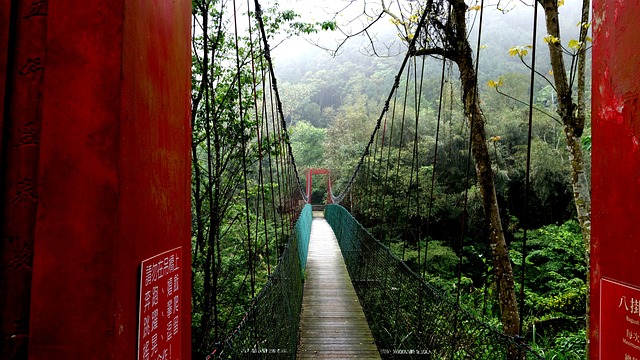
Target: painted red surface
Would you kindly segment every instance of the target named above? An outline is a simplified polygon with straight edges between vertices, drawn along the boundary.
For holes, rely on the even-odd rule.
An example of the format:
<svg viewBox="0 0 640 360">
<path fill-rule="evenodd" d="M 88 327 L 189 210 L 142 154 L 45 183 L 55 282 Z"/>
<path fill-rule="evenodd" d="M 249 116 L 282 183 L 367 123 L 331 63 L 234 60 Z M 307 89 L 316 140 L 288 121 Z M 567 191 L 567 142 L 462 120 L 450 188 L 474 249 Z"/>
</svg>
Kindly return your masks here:
<svg viewBox="0 0 640 360">
<path fill-rule="evenodd" d="M 0 319 L 2 319 L 2 345 L 0 349 L 0 358 L 25 358 L 26 354 L 29 329 L 29 300 L 31 288 L 32 265 L 34 241 L 34 230 L 38 200 L 38 180 L 39 137 L 42 106 L 43 77 L 44 77 L 47 2 L 19 1 L 13 3 L 13 8 L 4 15 L 8 23 L 3 24 L 7 49 L 4 57 L 5 71 L 3 75 L 4 89 L 3 104 L 3 128 L 2 173 L 2 198 L 4 199 L 0 227 L 2 231 L 0 259 L 0 289 L 11 289 L 0 294 Z"/>
<path fill-rule="evenodd" d="M 10 0 L 0 0 L 0 54 L 8 54 L 9 31 L 11 2 Z M 5 90 L 6 84 L 6 69 L 8 58 L 8 56 L 0 56 L 0 134 L 2 134 L 3 128 Z M 2 139 L 0 136 L 0 159 L 2 159 Z"/>
<path fill-rule="evenodd" d="M 593 32 L 594 36 L 593 58 L 592 119 L 593 144 L 592 189 L 591 288 L 591 359 L 614 359 L 613 355 L 604 348 L 600 357 L 600 347 L 608 345 L 599 340 L 615 329 L 600 327 L 601 319 L 615 317 L 616 304 L 604 300 L 600 295 L 608 289 L 601 287 L 604 278 L 636 287 L 640 286 L 640 228 L 638 224 L 638 212 L 640 201 L 640 110 L 639 106 L 640 86 L 640 48 L 636 42 L 640 31 L 640 3 L 636 1 L 613 1 L 595 0 L 594 7 Z"/>
<path fill-rule="evenodd" d="M 6 272 L 18 269 L 32 271 L 31 288 L 18 288 L 12 283 L 0 298 L 6 303 L 13 295 L 31 316 L 19 326 L 28 327 L 28 359 L 134 359 L 137 351 L 140 269 L 143 260 L 177 247 L 190 248 L 190 27 L 191 2 L 181 1 L 96 0 L 92 1 L 13 1 L 21 7 L 19 12 L 6 11 L 10 1 L 0 0 L 0 49 L 4 50 L 10 37 L 17 45 L 0 64 L 0 71 L 8 60 L 14 59 L 13 75 L 7 79 L 0 74 L 0 86 L 11 89 L 3 98 L 1 130 L 7 140 L 2 166 L 4 201 L 3 222 L 20 226 L 19 240 L 32 238 L 33 249 L 18 250 L 20 266 L 16 267 L 5 247 L 2 251 L 3 283 L 19 280 Z M 169 359 L 190 359 L 190 317 L 180 318 L 180 352 Z M 190 266 L 181 266 L 183 297 L 190 297 Z M 17 28 L 9 37 L 6 19 L 11 12 Z M 34 127 L 38 143 L 15 146 L 25 139 L 32 142 L 29 125 Z M 180 301 L 179 313 L 190 314 L 190 300 Z M 23 309 L 1 306 L 9 315 L 24 314 Z M 2 359 L 23 359 L 22 355 L 0 354 Z M 32 221 L 32 226 L 23 226 L 27 220 L 13 221 L 17 215 Z M 3 242 L 7 243 L 9 227 L 2 228 Z M 182 261 L 190 264 L 190 251 L 186 250 Z M 44 15 L 40 6 L 49 3 Z M 41 22 L 39 30 L 33 23 L 34 19 Z M 15 206 L 24 202 L 26 211 Z M 31 118 L 42 123 L 27 124 Z M 3 327 L 10 321 L 2 316 Z"/>
<path fill-rule="evenodd" d="M 313 175 L 328 175 L 327 198 L 326 203 L 330 204 L 333 202 L 331 197 L 332 193 L 331 174 L 330 170 L 326 169 L 314 168 L 309 168 L 306 172 L 306 181 L 307 203 L 311 204 L 312 190 L 313 179 Z"/>
</svg>

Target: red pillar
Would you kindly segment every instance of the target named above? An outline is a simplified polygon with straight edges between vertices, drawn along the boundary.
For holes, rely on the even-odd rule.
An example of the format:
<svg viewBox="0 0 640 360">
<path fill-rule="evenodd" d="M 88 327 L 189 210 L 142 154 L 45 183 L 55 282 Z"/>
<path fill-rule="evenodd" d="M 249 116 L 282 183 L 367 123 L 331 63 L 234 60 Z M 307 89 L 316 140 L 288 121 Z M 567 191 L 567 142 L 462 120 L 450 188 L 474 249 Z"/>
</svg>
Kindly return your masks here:
<svg viewBox="0 0 640 360">
<path fill-rule="evenodd" d="M 615 2 L 596 0 L 594 4 L 593 92 L 592 127 L 593 137 L 592 198 L 591 281 L 591 359 L 640 359 L 640 268 L 637 263 L 640 256 L 640 228 L 638 224 L 638 212 L 640 201 L 640 90 L 640 49 L 636 43 L 640 30 L 640 4 L 636 1 Z"/>
<path fill-rule="evenodd" d="M 24 292 L 0 291 L 3 339 L 11 325 L 9 315 L 21 319 L 28 330 L 28 359 L 136 359 L 138 342 L 141 264 L 143 260 L 177 247 L 182 247 L 179 317 L 180 351 L 171 352 L 170 360 L 190 358 L 190 99 L 190 2 L 165 0 L 151 1 L 128 0 L 12 1 L 21 7 L 8 12 L 9 0 L 0 0 L 0 54 L 8 48 L 7 57 L 0 59 L 1 132 L 5 141 L 0 148 L 3 200 L 0 286 L 14 280 L 12 254 L 20 254 L 29 278 L 20 282 L 29 285 Z M 7 236 L 18 209 L 15 205 L 34 206 L 31 226 L 24 227 L 33 235 Z M 30 11 L 40 11 L 36 20 L 41 21 L 42 53 L 38 53 L 27 31 L 35 31 L 35 25 L 24 25 Z M 9 251 L 7 246 L 16 240 L 33 244 L 33 250 Z M 26 134 L 36 133 L 37 142 L 15 147 Z M 23 123 L 25 112 L 39 122 L 33 131 Z M 24 147 L 31 154 L 29 160 L 19 162 L 16 153 Z M 24 309 L 1 306 L 17 301 L 27 305 L 26 318 Z M 22 354 L 0 353 L 2 359 L 24 359 Z M 25 168 L 34 173 L 21 176 Z M 16 42 L 15 50 L 6 44 Z M 13 24 L 9 30 L 8 13 Z"/>
<path fill-rule="evenodd" d="M 311 204 L 312 191 L 313 173 L 313 169 L 308 169 L 306 173 L 306 186 L 307 204 Z"/>
<path fill-rule="evenodd" d="M 3 1 L 0 36 L 1 56 L 0 71 L 2 126 L 0 145 L 0 188 L 3 206 L 0 212 L 1 243 L 0 248 L 0 289 L 8 289 L 0 294 L 0 316 L 1 322 L 0 358 L 26 358 L 28 342 L 32 263 L 34 251 L 34 232 L 38 202 L 38 166 L 42 107 L 47 15 L 47 2 L 21 1 Z"/>
</svg>

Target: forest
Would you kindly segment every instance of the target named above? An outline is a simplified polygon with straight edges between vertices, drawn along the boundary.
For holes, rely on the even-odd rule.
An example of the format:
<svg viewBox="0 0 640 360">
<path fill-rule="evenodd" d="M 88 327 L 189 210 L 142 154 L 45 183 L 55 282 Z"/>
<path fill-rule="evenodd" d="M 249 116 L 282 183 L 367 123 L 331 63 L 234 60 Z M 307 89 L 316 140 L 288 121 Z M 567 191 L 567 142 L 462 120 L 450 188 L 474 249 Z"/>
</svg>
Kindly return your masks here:
<svg viewBox="0 0 640 360">
<path fill-rule="evenodd" d="M 536 45 L 532 46 L 533 7 L 517 0 L 482 6 L 480 1 L 450 1 L 462 4 L 457 30 L 436 39 L 430 31 L 415 41 L 419 46 L 409 58 L 407 70 L 397 76 L 419 18 L 421 2 L 370 1 L 357 10 L 340 7 L 327 11 L 333 2 L 314 9 L 314 18 L 304 14 L 311 1 L 263 3 L 264 35 L 259 34 L 252 7 L 221 0 L 193 0 L 192 128 L 193 352 L 202 358 L 232 333 L 277 264 L 302 202 L 301 189 L 306 168 L 330 168 L 334 194 L 346 192 L 341 204 L 413 270 L 483 320 L 509 333 L 505 312 L 503 264 L 496 262 L 495 221 L 501 228 L 514 295 L 524 302 L 520 304 L 521 336 L 546 359 L 582 359 L 587 357 L 588 284 L 590 138 L 590 105 L 589 3 L 540 0 Z M 450 36 L 461 36 L 469 45 L 477 65 L 476 91 L 470 98 L 462 62 L 452 51 Z M 315 176 L 311 202 L 317 205 L 327 202 L 326 176 Z M 400 81 L 393 105 L 384 116 L 384 126 L 371 138 L 395 81 Z M 483 169 L 472 131 L 482 131 L 489 167 Z M 495 196 L 496 219 L 491 219 L 483 173 L 488 173 Z M 271 43 L 274 74 L 270 73 L 261 42 L 264 36 Z M 556 10 L 560 23 L 555 31 L 545 15 Z M 441 14 L 442 24 L 456 24 L 444 9 Z M 402 131 L 393 130 L 392 119 L 403 122 Z M 536 54 L 535 77 L 528 65 Z M 482 127 L 473 124 L 477 113 Z M 413 127 L 403 125 L 406 117 Z"/>
</svg>

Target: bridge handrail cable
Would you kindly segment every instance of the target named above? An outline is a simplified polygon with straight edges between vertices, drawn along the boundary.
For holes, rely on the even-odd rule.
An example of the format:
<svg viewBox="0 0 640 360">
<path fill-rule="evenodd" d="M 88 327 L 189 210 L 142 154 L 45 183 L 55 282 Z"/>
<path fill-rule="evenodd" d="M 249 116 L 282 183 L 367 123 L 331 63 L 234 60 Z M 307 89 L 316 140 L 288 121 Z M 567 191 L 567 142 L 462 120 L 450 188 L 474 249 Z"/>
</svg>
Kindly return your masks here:
<svg viewBox="0 0 640 360">
<path fill-rule="evenodd" d="M 519 337 L 508 336 L 489 324 L 482 321 L 479 317 L 463 307 L 428 282 L 391 252 L 389 248 L 373 237 L 346 209 L 339 205 L 327 205 L 325 216 L 335 232 L 351 278 L 372 330 L 374 336 L 383 356 L 390 356 L 402 354 L 421 354 L 436 358 L 485 359 L 508 358 L 509 354 L 517 353 L 523 359 L 543 359 L 536 353 Z"/>
<path fill-rule="evenodd" d="M 400 85 L 400 81 L 408 62 L 416 48 L 416 44 L 421 32 L 423 31 L 426 26 L 426 20 L 430 13 L 433 6 L 433 1 L 429 0 L 426 5 L 419 22 L 414 35 L 409 44 L 407 52 L 395 78 L 390 93 L 385 101 L 383 109 L 376 122 L 376 125 L 364 150 L 356 167 L 344 189 L 335 197 L 332 192 L 330 195 L 333 202 L 334 203 L 338 204 L 342 202 L 351 189 L 355 181 L 366 158 L 369 154 L 372 146 L 375 142 L 376 136 L 381 127 L 382 122 L 386 114 L 389 110 L 391 101 Z"/>
</svg>

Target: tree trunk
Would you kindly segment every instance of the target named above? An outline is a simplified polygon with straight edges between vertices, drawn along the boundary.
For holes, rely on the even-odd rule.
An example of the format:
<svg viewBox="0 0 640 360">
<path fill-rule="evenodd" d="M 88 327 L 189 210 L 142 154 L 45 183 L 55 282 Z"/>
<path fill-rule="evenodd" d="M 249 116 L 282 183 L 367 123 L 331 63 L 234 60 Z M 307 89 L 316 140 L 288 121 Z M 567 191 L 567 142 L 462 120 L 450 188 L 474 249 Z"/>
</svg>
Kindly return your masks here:
<svg viewBox="0 0 640 360">
<path fill-rule="evenodd" d="M 558 96 L 558 112 L 562 120 L 570 157 L 571 167 L 571 178 L 578 219 L 580 223 L 587 256 L 589 252 L 589 244 L 591 225 L 590 217 L 591 213 L 590 186 L 585 173 L 584 158 L 582 150 L 581 138 L 585 123 L 584 104 L 576 106 L 573 101 L 572 92 L 568 78 L 561 44 L 550 41 L 548 44 L 555 85 Z M 540 0 L 544 9 L 548 34 L 561 40 L 557 4 L 555 0 Z M 583 88 L 578 92 L 584 94 L 584 80 L 579 80 L 585 76 L 578 74 L 579 85 Z M 579 100 L 584 102 L 584 96 L 579 96 Z M 583 66 L 581 71 L 585 72 Z M 588 6 L 586 10 L 588 15 Z"/>
<path fill-rule="evenodd" d="M 555 86 L 558 96 L 558 111 L 563 123 L 563 127 L 567 144 L 571 169 L 571 181 L 574 200 L 583 238 L 586 263 L 588 268 L 590 261 L 591 202 L 591 192 L 589 180 L 585 171 L 584 156 L 582 149 L 581 137 L 584 129 L 585 121 L 585 79 L 586 45 L 587 27 L 581 27 L 580 40 L 583 44 L 577 55 L 578 103 L 574 105 L 571 84 L 568 78 L 563 56 L 563 50 L 560 43 L 551 41 L 548 42 Z M 543 7 L 545 14 L 547 33 L 555 38 L 560 39 L 560 28 L 558 16 L 558 8 L 556 0 L 538 0 Z M 589 354 L 589 300 L 587 296 L 586 305 L 586 324 L 587 358 Z M 583 0 L 582 18 L 580 23 L 584 24 L 588 23 L 589 13 L 589 0 Z M 587 276 L 587 284 L 589 284 L 589 270 Z"/>
<path fill-rule="evenodd" d="M 455 30 L 455 39 L 448 39 L 449 44 L 455 46 L 456 55 L 454 60 L 459 67 L 462 85 L 465 108 L 465 113 L 472 129 L 471 144 L 476 167 L 478 184 L 483 202 L 485 214 L 489 221 L 489 236 L 494 258 L 495 272 L 498 287 L 503 327 L 505 333 L 512 336 L 519 335 L 519 315 L 514 283 L 514 278 L 507 246 L 501 222 L 498 205 L 491 161 L 487 145 L 485 129 L 485 118 L 480 107 L 480 102 L 477 92 L 477 76 L 472 56 L 472 50 L 466 36 L 466 4 L 462 1 L 455 1 L 453 8 L 452 20 Z"/>
</svg>

